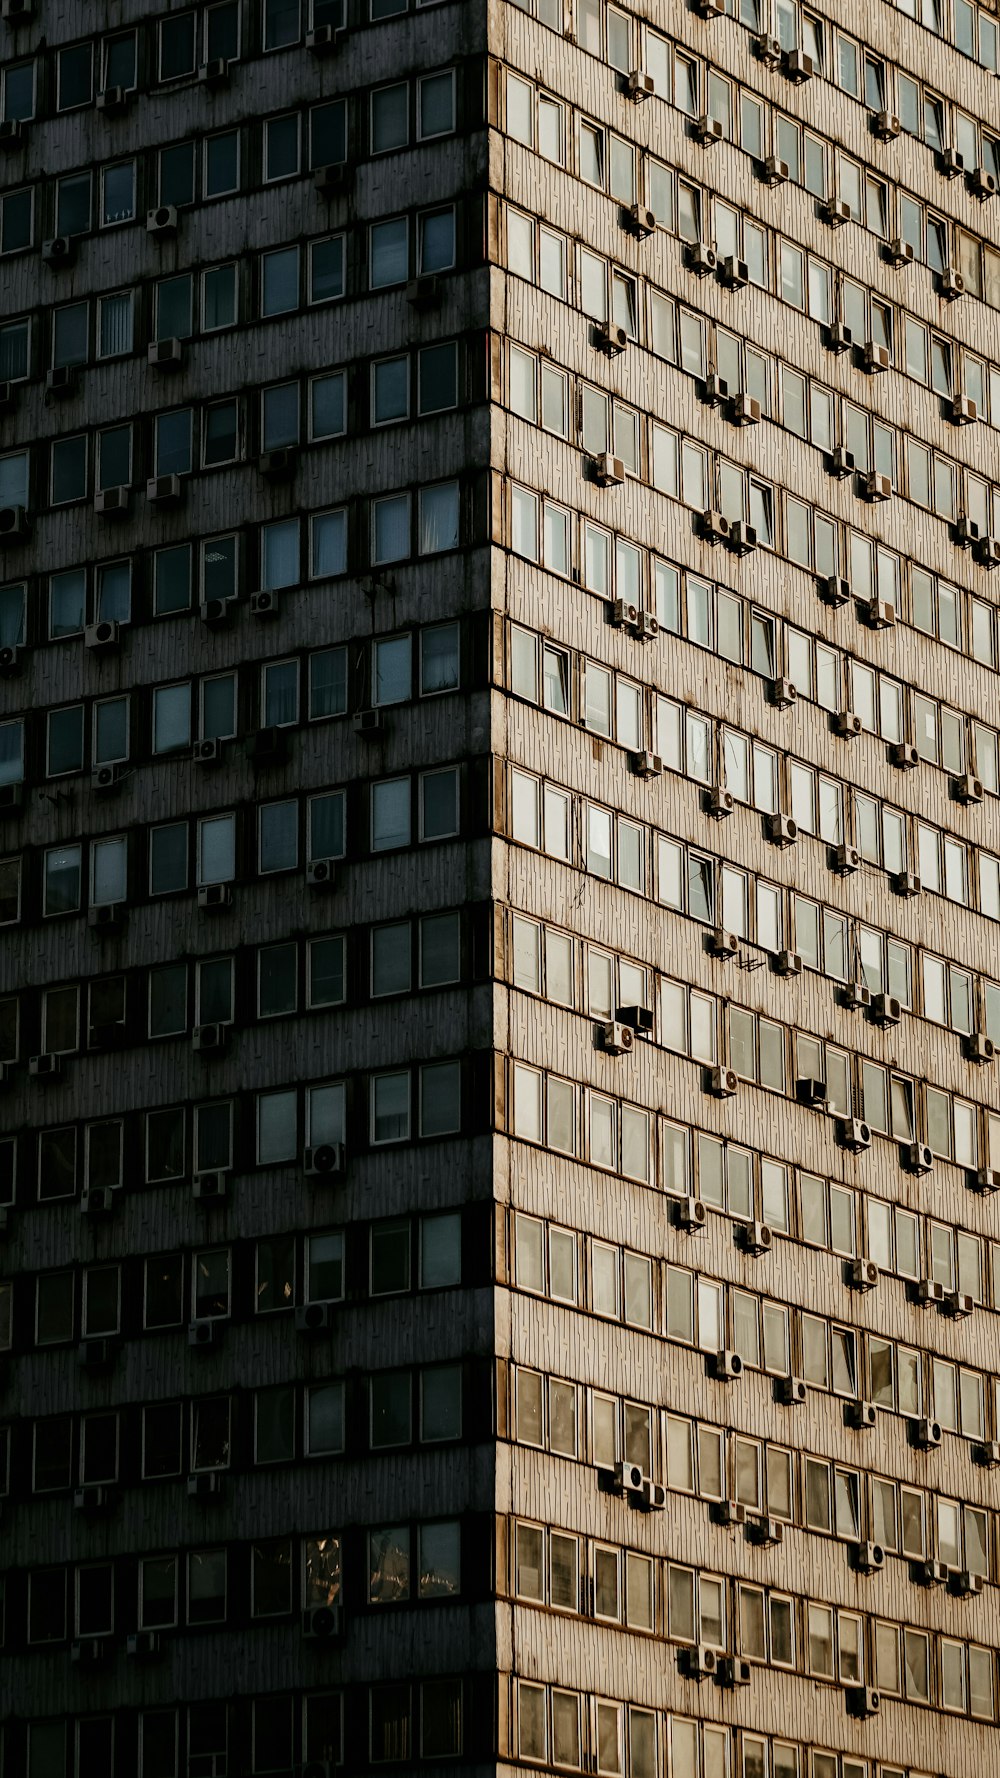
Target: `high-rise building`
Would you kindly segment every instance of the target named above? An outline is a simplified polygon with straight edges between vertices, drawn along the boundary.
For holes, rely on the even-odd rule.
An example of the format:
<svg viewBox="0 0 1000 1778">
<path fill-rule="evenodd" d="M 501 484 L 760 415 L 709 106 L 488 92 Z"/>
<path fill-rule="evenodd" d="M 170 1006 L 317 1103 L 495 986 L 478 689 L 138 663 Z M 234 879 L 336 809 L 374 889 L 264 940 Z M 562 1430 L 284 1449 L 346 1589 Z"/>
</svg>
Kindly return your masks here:
<svg viewBox="0 0 1000 1778">
<path fill-rule="evenodd" d="M 0 84 L 0 1489 L 2 1778 L 245 1778 L 547 1769 L 633 1778 L 978 1778 L 996 1763 L 1000 1291 L 1000 846 L 997 694 L 1000 426 L 998 14 L 969 0 L 698 0 L 693 10 L 649 0 L 208 0 L 198 6 L 2 0 Z"/>
</svg>

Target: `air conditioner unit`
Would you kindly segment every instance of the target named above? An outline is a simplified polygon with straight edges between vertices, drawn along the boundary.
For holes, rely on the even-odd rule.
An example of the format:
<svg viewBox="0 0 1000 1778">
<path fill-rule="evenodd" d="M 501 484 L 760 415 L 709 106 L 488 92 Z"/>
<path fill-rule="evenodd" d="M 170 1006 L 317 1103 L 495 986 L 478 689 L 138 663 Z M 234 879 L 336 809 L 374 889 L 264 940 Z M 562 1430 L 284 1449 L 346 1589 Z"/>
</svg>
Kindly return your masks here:
<svg viewBox="0 0 1000 1778">
<path fill-rule="evenodd" d="M 917 874 L 907 871 L 897 872 L 891 880 L 891 885 L 895 893 L 906 899 L 912 899 L 921 893 L 922 888 L 921 879 Z"/>
<path fill-rule="evenodd" d="M 820 206 L 819 212 L 821 219 L 833 228 L 838 228 L 849 222 L 852 218 L 851 206 L 840 200 L 832 199 Z"/>
<path fill-rule="evenodd" d="M 0 507 L 0 545 L 9 544 L 20 541 L 27 537 L 30 531 L 30 523 L 26 509 L 22 506 Z"/>
<path fill-rule="evenodd" d="M 732 1499 L 724 1499 L 714 1503 L 710 1507 L 710 1513 L 713 1520 L 717 1523 L 728 1528 L 736 1528 L 745 1526 L 748 1518 L 747 1508 L 743 1504 Z"/>
<path fill-rule="evenodd" d="M 963 1045 L 964 1053 L 967 1059 L 978 1064 L 992 1063 L 995 1056 L 995 1045 L 993 1040 L 981 1030 L 974 1030 L 965 1037 Z"/>
<path fill-rule="evenodd" d="M 654 640 L 659 636 L 659 621 L 653 613 L 645 610 L 640 610 L 632 627 L 635 638 L 642 642 Z"/>
<path fill-rule="evenodd" d="M 342 1626 L 340 1605 L 336 1603 L 308 1609 L 302 1613 L 302 1636 L 304 1640 L 330 1640 L 338 1636 Z"/>
<path fill-rule="evenodd" d="M 739 1227 L 737 1231 L 743 1251 L 754 1257 L 760 1257 L 771 1251 L 773 1243 L 772 1231 L 766 1223 L 756 1220 Z"/>
<path fill-rule="evenodd" d="M 775 954 L 774 963 L 774 969 L 775 973 L 784 977 L 793 977 L 801 975 L 803 968 L 803 960 L 801 954 L 794 950 L 784 949 Z"/>
<path fill-rule="evenodd" d="M 664 1486 L 647 1478 L 644 1482 L 638 1503 L 642 1510 L 648 1512 L 665 1511 L 667 1503 L 667 1491 Z"/>
<path fill-rule="evenodd" d="M 349 163 L 341 161 L 319 165 L 313 171 L 313 186 L 322 196 L 330 197 L 347 191 L 353 179 L 353 170 Z M 415 306 L 420 306 L 420 300 L 416 295 L 413 299 Z"/>
<path fill-rule="evenodd" d="M 734 426 L 744 427 L 760 423 L 762 415 L 761 405 L 756 398 L 740 393 L 734 397 L 729 413 L 729 419 Z"/>
<path fill-rule="evenodd" d="M 976 1171 L 970 1183 L 971 1188 L 984 1195 L 989 1195 L 1000 1190 L 1000 1170 L 992 1168 L 983 1168 Z"/>
<path fill-rule="evenodd" d="M 917 1447 L 923 1449 L 931 1449 L 940 1447 L 942 1440 L 942 1429 L 940 1423 L 930 1418 L 920 1418 L 913 1423 L 913 1440 Z"/>
<path fill-rule="evenodd" d="M 842 1146 L 850 1152 L 859 1153 L 871 1147 L 871 1130 L 865 1121 L 854 1117 L 843 1117 L 838 1120 L 838 1135 Z"/>
<path fill-rule="evenodd" d="M 795 1095 L 798 1102 L 808 1108 L 819 1110 L 826 1110 L 828 1086 L 825 1080 L 815 1077 L 797 1077 L 795 1084 Z"/>
<path fill-rule="evenodd" d="M 1000 538 L 985 535 L 974 548 L 974 558 L 979 565 L 987 569 L 994 569 L 1000 562 Z"/>
<path fill-rule="evenodd" d="M 0 649 L 0 677 L 15 677 L 20 675 L 23 670 L 26 651 L 23 645 L 8 645 Z"/>
<path fill-rule="evenodd" d="M 179 338 L 173 337 L 152 342 L 147 349 L 147 359 L 150 366 L 158 370 L 176 370 L 182 366 L 184 359 L 184 344 Z"/>
<path fill-rule="evenodd" d="M 204 1502 L 221 1500 L 224 1492 L 224 1477 L 220 1471 L 194 1472 L 187 1477 L 186 1490 L 188 1498 Z"/>
<path fill-rule="evenodd" d="M 105 88 L 97 93 L 95 103 L 96 109 L 109 115 L 119 114 L 125 111 L 131 102 L 132 95 L 129 90 L 119 85 L 113 85 Z"/>
<path fill-rule="evenodd" d="M 329 55 L 337 49 L 340 38 L 345 34 L 339 31 L 331 24 L 319 26 L 307 33 L 305 43 L 307 50 L 312 54 L 318 57 L 324 57 Z"/>
<path fill-rule="evenodd" d="M 881 110 L 874 115 L 871 121 L 872 132 L 880 141 L 889 141 L 898 137 L 901 133 L 901 121 L 897 115 L 887 110 Z"/>
<path fill-rule="evenodd" d="M 228 1176 L 224 1171 L 215 1170 L 195 1173 L 192 1182 L 192 1197 L 197 1201 L 208 1204 L 224 1203 L 228 1196 Z"/>
<path fill-rule="evenodd" d="M 79 1206 L 80 1215 L 90 1218 L 102 1218 L 111 1215 L 115 1206 L 114 1190 L 109 1187 L 96 1186 L 83 1189 Z"/>
<path fill-rule="evenodd" d="M 727 380 L 715 372 L 711 372 L 703 380 L 701 388 L 702 398 L 709 407 L 716 408 L 728 401 L 730 392 Z"/>
<path fill-rule="evenodd" d="M 146 226 L 147 234 L 163 239 L 175 236 L 178 230 L 179 220 L 177 207 L 173 205 L 164 205 L 159 207 L 150 209 L 147 213 Z"/>
<path fill-rule="evenodd" d="M 130 488 L 126 485 L 98 491 L 94 496 L 94 511 L 99 517 L 120 517 L 128 514 L 130 506 Z"/>
<path fill-rule="evenodd" d="M 762 64 L 769 69 L 776 70 L 781 66 L 784 52 L 780 43 L 776 38 L 763 33 L 752 40 L 753 53 Z"/>
<path fill-rule="evenodd" d="M 739 1354 L 729 1349 L 722 1349 L 714 1355 L 711 1361 L 711 1367 L 712 1373 L 716 1380 L 727 1381 L 739 1380 L 743 1370 L 743 1359 Z"/>
<path fill-rule="evenodd" d="M 662 761 L 660 756 L 649 750 L 643 750 L 631 756 L 631 766 L 633 774 L 641 778 L 648 779 L 662 774 Z"/>
<path fill-rule="evenodd" d="M 954 147 L 950 146 L 940 150 L 937 159 L 938 168 L 947 178 L 952 179 L 961 175 L 965 169 L 964 155 Z"/>
<path fill-rule="evenodd" d="M 88 1484 L 75 1489 L 73 1499 L 74 1510 L 87 1513 L 104 1512 L 111 1504 L 111 1491 L 104 1485 Z"/>
<path fill-rule="evenodd" d="M 194 1052 L 202 1054 L 221 1054 L 227 1049 L 229 1041 L 229 1026 L 221 1023 L 209 1023 L 195 1027 L 192 1036 L 192 1048 Z"/>
<path fill-rule="evenodd" d="M 975 423 L 978 418 L 978 411 L 976 403 L 973 399 L 965 395 L 959 395 L 952 400 L 947 409 L 947 416 L 953 424 L 961 426 Z"/>
<path fill-rule="evenodd" d="M 705 541 L 712 545 L 728 542 L 731 528 L 729 520 L 720 512 L 714 509 L 709 509 L 702 513 L 700 523 L 700 534 Z"/>
<path fill-rule="evenodd" d="M 974 1306 L 974 1300 L 971 1294 L 957 1290 L 953 1290 L 946 1293 L 942 1306 L 947 1314 L 953 1319 L 965 1319 L 973 1314 Z"/>
<path fill-rule="evenodd" d="M 602 323 L 595 326 L 594 333 L 594 345 L 610 357 L 616 356 L 624 352 L 628 344 L 628 335 L 625 329 L 612 323 Z"/>
<path fill-rule="evenodd" d="M 797 702 L 798 694 L 796 685 L 788 677 L 777 677 L 770 681 L 768 687 L 768 699 L 772 706 L 779 709 L 789 708 Z"/>
<path fill-rule="evenodd" d="M 214 58 L 198 66 L 197 75 L 199 83 L 210 88 L 219 88 L 229 84 L 230 74 L 230 62 L 224 58 Z"/>
<path fill-rule="evenodd" d="M 864 346 L 861 355 L 861 367 L 867 374 L 879 374 L 889 370 L 891 362 L 889 353 L 886 347 L 873 341 L 867 341 Z"/>
<path fill-rule="evenodd" d="M 192 753 L 192 759 L 201 765 L 210 767 L 220 764 L 223 758 L 225 749 L 225 742 L 218 738 L 210 738 L 197 741 L 193 744 Z"/>
<path fill-rule="evenodd" d="M 794 85 L 802 85 L 812 78 L 815 72 L 815 64 L 812 57 L 806 52 L 800 49 L 795 49 L 786 53 L 783 62 L 784 74 Z"/>
<path fill-rule="evenodd" d="M 25 797 L 25 786 L 21 781 L 0 786 L 0 818 L 20 813 L 24 805 Z"/>
<path fill-rule="evenodd" d="M 705 146 L 711 145 L 723 138 L 723 126 L 720 121 L 706 113 L 700 115 L 691 126 L 691 132 L 694 140 Z"/>
<path fill-rule="evenodd" d="M 179 474 L 170 474 L 151 478 L 147 481 L 146 488 L 147 503 L 158 508 L 165 508 L 179 505 L 182 498 L 182 483 Z"/>
<path fill-rule="evenodd" d="M 889 763 L 901 769 L 909 770 L 918 768 L 920 761 L 920 757 L 915 746 L 906 742 L 891 743 L 888 749 Z"/>
<path fill-rule="evenodd" d="M 655 232 L 657 224 L 655 213 L 650 209 L 636 202 L 624 211 L 625 226 L 639 240 L 650 238 Z"/>
<path fill-rule="evenodd" d="M 91 907 L 88 911 L 88 925 L 90 929 L 103 934 L 115 934 L 120 932 L 125 922 L 126 909 L 124 903 L 109 903 Z"/>
<path fill-rule="evenodd" d="M 229 908 L 233 901 L 231 885 L 218 883 L 203 885 L 197 889 L 197 904 L 200 911 L 220 911 Z"/>
<path fill-rule="evenodd" d="M 910 243 L 901 237 L 894 237 L 887 245 L 885 249 L 885 256 L 887 263 L 895 269 L 899 269 L 913 262 L 914 256 L 913 249 Z"/>
<path fill-rule="evenodd" d="M 336 876 L 335 866 L 332 861 L 324 859 L 308 861 L 306 868 L 306 884 L 311 889 L 331 889 L 335 886 Z"/>
<path fill-rule="evenodd" d="M 871 998 L 870 1011 L 873 1021 L 884 1028 L 899 1025 L 902 1017 L 902 1005 L 897 997 L 884 993 L 877 993 Z"/>
<path fill-rule="evenodd" d="M 293 447 L 285 447 L 264 452 L 258 460 L 258 467 L 261 474 L 271 480 L 285 479 L 294 472 L 297 460 L 297 453 Z"/>
<path fill-rule="evenodd" d="M 98 1370 L 105 1369 L 111 1365 L 117 1350 L 115 1342 L 108 1337 L 82 1339 L 77 1346 L 77 1363 L 80 1368 Z"/>
<path fill-rule="evenodd" d="M 110 1647 L 110 1638 L 85 1638 L 72 1640 L 70 1648 L 70 1659 L 73 1666 L 92 1668 L 101 1665 L 107 1658 Z"/>
<path fill-rule="evenodd" d="M 617 1056 L 631 1053 L 634 1045 L 634 1035 L 631 1028 L 615 1019 L 600 1026 L 601 1046 L 606 1053 Z"/>
<path fill-rule="evenodd" d="M 119 622 L 112 620 L 103 620 L 85 627 L 84 644 L 87 649 L 96 652 L 109 652 L 119 649 L 121 637 L 121 628 Z"/>
<path fill-rule="evenodd" d="M 845 480 L 854 473 L 856 466 L 856 460 L 853 452 L 843 446 L 835 446 L 827 455 L 827 468 L 832 477 L 838 480 Z"/>
<path fill-rule="evenodd" d="M 42 241 L 41 255 L 43 262 L 53 268 L 57 268 L 74 264 L 76 257 L 76 242 L 70 237 L 58 236 Z"/>
<path fill-rule="evenodd" d="M 863 1720 L 879 1714 L 881 1709 L 881 1697 L 877 1689 L 867 1686 L 848 1686 L 846 1690 L 847 1709 L 851 1716 Z"/>
<path fill-rule="evenodd" d="M 995 1440 L 982 1442 L 973 1446 L 972 1451 L 972 1459 L 978 1466 L 988 1469 L 1000 1468 L 1000 1441 Z"/>
<path fill-rule="evenodd" d="M 835 734 L 844 738 L 857 738 L 863 731 L 863 725 L 861 717 L 851 710 L 845 710 L 837 713 L 832 721 Z"/>
<path fill-rule="evenodd" d="M 346 1151 L 343 1143 L 328 1143 L 305 1148 L 303 1170 L 306 1177 L 333 1177 L 343 1175 L 346 1169 Z"/>
<path fill-rule="evenodd" d="M 61 1080 L 64 1070 L 64 1059 L 60 1054 L 42 1053 L 29 1058 L 28 1067 L 29 1078 L 45 1082 Z"/>
<path fill-rule="evenodd" d="M 295 1325 L 298 1332 L 308 1334 L 320 1334 L 332 1331 L 337 1311 L 335 1303 L 324 1301 L 314 1301 L 295 1307 Z"/>
<path fill-rule="evenodd" d="M 925 1586 L 932 1587 L 946 1584 L 948 1577 L 948 1569 L 945 1564 L 933 1559 L 928 1559 L 915 1564 L 914 1577 L 918 1583 Z"/>
<path fill-rule="evenodd" d="M 646 1478 L 640 1465 L 626 1461 L 619 1461 L 614 1465 L 613 1476 L 613 1485 L 616 1491 L 621 1494 L 632 1493 L 641 1493 Z"/>
<path fill-rule="evenodd" d="M 718 819 L 724 818 L 734 813 L 735 801 L 732 793 L 723 786 L 715 786 L 706 794 L 705 801 L 706 812 Z"/>
<path fill-rule="evenodd" d="M 751 1543 L 760 1547 L 772 1547 L 783 1543 L 784 1529 L 780 1520 L 764 1515 L 750 1515 L 746 1522 L 746 1536 Z"/>
<path fill-rule="evenodd" d="M 27 131 L 21 119 L 6 119 L 0 122 L 0 150 L 7 151 L 21 147 L 25 140 Z"/>
<path fill-rule="evenodd" d="M 710 953 L 726 961 L 739 955 L 740 943 L 738 935 L 721 927 L 717 927 L 710 933 L 708 946 Z"/>
<path fill-rule="evenodd" d="M 874 597 L 864 603 L 861 609 L 861 613 L 867 625 L 872 629 L 879 630 L 891 628 L 896 624 L 895 607 L 889 601 Z M 866 479 L 866 486 L 880 483 L 882 491 L 868 494 L 868 498 L 880 500 L 889 498 L 891 494 L 891 484 L 887 477 L 873 476 Z"/>
<path fill-rule="evenodd" d="M 718 1682 L 726 1688 L 733 1689 L 750 1686 L 752 1670 L 750 1662 L 746 1658 L 735 1656 L 726 1656 L 719 1660 L 718 1671 Z"/>
<path fill-rule="evenodd" d="M 161 1643 L 159 1634 L 154 1631 L 138 1631 L 128 1634 L 126 1641 L 126 1651 L 127 1657 L 137 1659 L 147 1659 L 156 1657 L 160 1653 Z"/>
<path fill-rule="evenodd" d="M 439 306 L 442 299 L 443 291 L 442 280 L 434 274 L 420 276 L 406 284 L 406 294 L 408 302 L 418 310 L 426 310 Z"/>
<path fill-rule="evenodd" d="M 726 0 L 695 0 L 694 9 L 704 18 L 721 17 L 726 15 Z"/>
<path fill-rule="evenodd" d="M 853 345 L 853 331 L 848 325 L 842 322 L 834 322 L 827 328 L 826 341 L 829 350 L 838 356 L 849 351 Z"/>
<path fill-rule="evenodd" d="M 45 395 L 47 400 L 64 399 L 76 393 L 79 385 L 79 374 L 76 366 L 59 366 L 48 371 L 45 380 Z"/>
<path fill-rule="evenodd" d="M 790 169 L 788 163 L 776 155 L 771 155 L 764 158 L 760 164 L 760 175 L 763 182 L 769 186 L 773 187 L 787 182 L 790 176 Z"/>
<path fill-rule="evenodd" d="M 735 1096 L 738 1089 L 738 1078 L 734 1070 L 719 1066 L 711 1069 L 709 1073 L 709 1090 L 713 1096 L 720 1098 L 726 1098 Z"/>
<path fill-rule="evenodd" d="M 939 1282 L 931 1278 L 924 1278 L 917 1283 L 914 1293 L 914 1299 L 919 1306 L 925 1308 L 931 1306 L 939 1307 L 943 1304 L 945 1295 L 944 1286 Z"/>
<path fill-rule="evenodd" d="M 845 1419 L 847 1424 L 855 1430 L 873 1430 L 877 1422 L 877 1409 L 872 1401 L 860 1400 L 855 1402 L 848 1403 L 845 1408 Z"/>
<path fill-rule="evenodd" d="M 602 453 L 595 458 L 593 465 L 594 479 L 598 486 L 605 487 L 616 486 L 625 482 L 625 469 L 622 460 L 610 453 Z"/>
<path fill-rule="evenodd" d="M 675 1206 L 675 1218 L 676 1226 L 689 1233 L 699 1232 L 705 1228 L 707 1220 L 706 1205 L 698 1198 L 690 1195 L 678 1200 Z"/>
<path fill-rule="evenodd" d="M 637 1037 L 647 1037 L 651 1035 L 653 1027 L 653 1014 L 651 1009 L 638 1003 L 619 1007 L 616 1015 L 619 1020 L 633 1031 Z"/>
<path fill-rule="evenodd" d="M 249 737 L 246 743 L 247 757 L 256 765 L 278 764 L 283 762 L 287 756 L 288 747 L 286 730 L 282 728 L 271 726 L 257 731 Z"/>
<path fill-rule="evenodd" d="M 612 626 L 617 628 L 632 627 L 638 622 L 639 614 L 638 606 L 623 599 L 618 599 L 611 603 L 609 611 L 609 619 Z"/>
<path fill-rule="evenodd" d="M 718 269 L 718 259 L 715 249 L 706 242 L 700 240 L 688 245 L 685 251 L 685 261 L 689 269 L 700 277 L 714 275 Z"/>
<path fill-rule="evenodd" d="M 731 523 L 727 543 L 731 551 L 739 557 L 743 557 L 756 550 L 758 541 L 756 529 L 744 520 L 736 520 Z"/>
<path fill-rule="evenodd" d="M 842 988 L 840 994 L 840 1004 L 850 1011 L 867 1010 L 871 1005 L 871 992 L 865 983 L 853 980 Z"/>
<path fill-rule="evenodd" d="M 776 1399 L 784 1405 L 804 1405 L 807 1400 L 807 1388 L 803 1379 L 793 1375 L 786 1378 L 779 1379 L 776 1384 Z"/>
<path fill-rule="evenodd" d="M 718 1664 L 718 1658 L 715 1650 L 705 1644 L 698 1644 L 683 1651 L 684 1668 L 688 1676 L 699 1681 L 716 1675 Z"/>
<path fill-rule="evenodd" d="M 981 1595 L 983 1588 L 983 1578 L 980 1574 L 967 1570 L 954 1569 L 949 1574 L 949 1589 L 955 1596 L 964 1598 Z"/>
<path fill-rule="evenodd" d="M 202 1350 L 214 1350 L 222 1344 L 223 1329 L 221 1320 L 214 1318 L 201 1318 L 191 1322 L 188 1327 L 188 1343 L 190 1347 Z"/>
<path fill-rule="evenodd" d="M 941 295 L 947 300 L 954 300 L 962 296 L 965 292 L 965 281 L 962 275 L 955 268 L 949 267 L 940 273 L 939 286 Z"/>
<path fill-rule="evenodd" d="M 879 503 L 887 501 L 892 498 L 893 489 L 890 477 L 877 472 L 871 472 L 861 477 L 861 489 L 862 497 L 873 503 Z M 873 600 L 872 603 L 881 605 L 887 602 Z"/>
<path fill-rule="evenodd" d="M 982 537 L 982 533 L 980 525 L 966 515 L 959 518 L 955 524 L 953 533 L 954 539 L 960 548 L 970 549 L 980 542 Z"/>
<path fill-rule="evenodd" d="M 861 1292 L 867 1293 L 877 1288 L 880 1274 L 878 1264 L 866 1256 L 859 1256 L 847 1261 L 847 1281 L 850 1287 Z"/>
<path fill-rule="evenodd" d="M 968 181 L 970 192 L 982 202 L 995 195 L 997 190 L 997 182 L 995 176 L 981 166 L 977 166 L 969 175 Z"/>
<path fill-rule="evenodd" d="M 627 91 L 630 98 L 637 102 L 642 102 L 655 94 L 655 82 L 652 76 L 639 68 L 629 73 L 627 81 Z"/>
<path fill-rule="evenodd" d="M 980 804 L 983 800 L 984 791 L 982 782 L 973 773 L 966 773 L 953 780 L 952 787 L 955 800 L 966 805 Z"/>
<path fill-rule="evenodd" d="M 353 721 L 354 732 L 360 736 L 370 738 L 380 736 L 385 730 L 385 720 L 384 713 L 381 708 L 376 707 L 359 711 L 355 713 Z"/>
<path fill-rule="evenodd" d="M 236 614 L 238 602 L 235 597 L 215 597 L 201 602 L 199 606 L 199 614 L 202 622 L 210 629 L 220 629 L 230 626 Z"/>
<path fill-rule="evenodd" d="M 115 763 L 101 766 L 91 776 L 91 789 L 95 795 L 106 796 L 113 794 L 121 788 L 123 772 L 121 764 Z"/>
<path fill-rule="evenodd" d="M 850 584 L 846 579 L 835 575 L 820 578 L 818 585 L 819 595 L 823 602 L 834 608 L 840 608 L 849 603 L 851 596 Z"/>
<path fill-rule="evenodd" d="M 276 618 L 280 615 L 280 601 L 276 592 L 269 590 L 262 590 L 251 595 L 250 604 L 250 613 L 253 618 L 264 620 L 270 620 Z"/>
<path fill-rule="evenodd" d="M 767 838 L 781 849 L 789 847 L 796 843 L 798 836 L 797 824 L 793 818 L 779 812 L 766 815 L 764 824 Z"/>
</svg>

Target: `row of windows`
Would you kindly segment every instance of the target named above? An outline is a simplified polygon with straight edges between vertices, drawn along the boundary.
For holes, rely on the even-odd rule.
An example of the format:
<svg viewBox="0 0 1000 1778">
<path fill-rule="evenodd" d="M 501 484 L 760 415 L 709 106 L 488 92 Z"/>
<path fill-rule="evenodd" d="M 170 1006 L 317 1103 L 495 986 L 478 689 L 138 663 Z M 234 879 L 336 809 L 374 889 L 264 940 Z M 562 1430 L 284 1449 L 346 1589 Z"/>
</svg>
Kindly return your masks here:
<svg viewBox="0 0 1000 1778">
<path fill-rule="evenodd" d="M 519 843 L 538 848 L 574 866 L 715 924 L 714 892 L 709 887 L 704 903 L 697 892 L 692 902 L 684 845 L 546 781 L 515 769 L 511 771 L 510 836 Z M 858 792 L 854 798 L 855 831 L 861 854 L 891 874 L 898 894 L 914 894 L 925 889 L 1000 919 L 1000 863 L 989 853 Z M 835 849 L 846 842 L 840 782 L 804 767 L 795 781 L 791 829 L 768 834 L 779 845 L 795 844 L 800 820 L 803 833 L 813 834 Z M 707 786 L 719 782 L 710 764 L 702 782 Z M 745 764 L 750 777 L 752 752 L 747 743 Z M 760 749 L 766 771 L 769 749 Z M 778 811 L 769 820 L 788 819 Z M 834 851 L 831 868 L 840 868 Z"/>
<path fill-rule="evenodd" d="M 147 970 L 44 988 L 36 1000 L 29 992 L 0 997 L 0 1062 L 14 1062 L 23 1054 L 73 1055 L 79 1051 L 185 1035 L 192 1028 L 248 1023 L 422 990 L 435 990 L 458 983 L 468 971 L 463 955 L 462 915 L 456 911 L 443 912 L 300 941 L 294 938 L 259 947 L 254 954 L 241 951 L 155 965 Z M 472 936 L 466 933 L 466 952 Z"/>
<path fill-rule="evenodd" d="M 259 1091 L 237 1123 L 237 1102 L 222 1098 L 144 1112 L 143 1175 L 147 1184 L 169 1183 L 194 1175 L 231 1172 L 235 1166 L 274 1166 L 295 1163 L 304 1149 L 312 1151 L 341 1147 L 349 1135 L 352 1148 L 366 1141 L 374 1146 L 458 1134 L 463 1124 L 462 1062 L 439 1061 L 372 1074 L 366 1087 L 345 1081 Z M 130 1140 L 126 1170 L 125 1121 L 119 1117 L 41 1131 L 37 1155 L 39 1201 L 74 1196 L 80 1160 L 88 1189 L 124 1187 L 133 1171 Z M 5 1138 L 2 1151 L 4 1190 L 15 1191 L 14 1139 Z"/>
<path fill-rule="evenodd" d="M 0 1428 L 0 1480 L 4 1492 L 21 1498 L 83 1487 L 113 1487 L 302 1461 L 353 1453 L 453 1442 L 474 1429 L 477 1411 L 473 1380 L 458 1362 L 371 1374 L 355 1385 L 336 1378 L 304 1384 L 285 1383 L 257 1388 L 249 1400 L 220 1394 L 134 1405 L 126 1409 L 59 1415 Z"/>
<path fill-rule="evenodd" d="M 255 872 L 262 876 L 302 870 L 303 865 L 342 859 L 346 851 L 345 824 L 346 791 L 261 803 L 248 823 L 242 811 L 227 811 L 149 829 L 147 835 L 140 830 L 44 849 L 39 863 L 42 918 L 78 915 L 85 907 L 122 909 L 132 900 L 213 888 L 222 891 Z M 454 766 L 385 780 L 370 786 L 370 852 L 375 853 L 457 837 L 460 831 L 460 769 Z M 21 918 L 22 858 L 3 866 L 2 905 L 8 924 Z M 229 905 L 224 894 L 205 904 L 214 910 Z"/>
<path fill-rule="evenodd" d="M 72 1270 L 40 1273 L 34 1282 L 34 1314 L 26 1316 L 24 1329 L 38 1346 L 51 1346 L 77 1339 L 102 1339 L 180 1327 L 187 1321 L 240 1318 L 292 1311 L 297 1303 L 341 1304 L 349 1292 L 352 1300 L 455 1287 L 462 1281 L 462 1217 L 457 1211 L 373 1222 L 367 1231 L 353 1228 L 348 1241 L 342 1228 L 298 1237 L 292 1234 L 262 1238 L 252 1245 L 220 1246 L 147 1259 L 140 1263 L 103 1262 Z M 91 1125 L 88 1135 L 109 1140 L 109 1125 Z"/>
<path fill-rule="evenodd" d="M 148 694 L 126 693 L 48 710 L 36 723 L 29 714 L 0 723 L 0 784 L 21 782 L 36 775 L 51 777 L 180 752 L 201 740 L 232 741 L 240 728 L 248 732 L 288 728 L 348 713 L 348 645 L 263 663 L 253 675 L 235 670 L 152 687 Z M 355 689 L 354 702 L 360 710 L 381 709 L 459 689 L 461 628 L 454 622 L 374 639 L 368 647 L 351 645 Z"/>
</svg>

